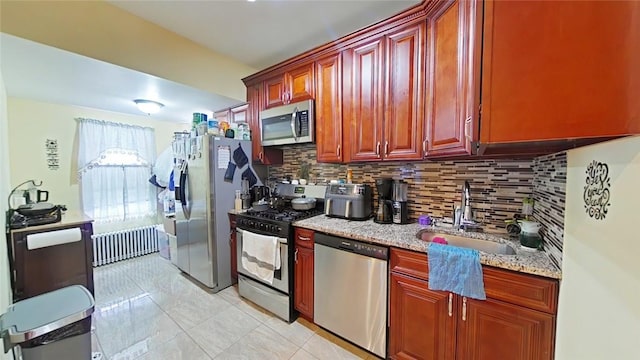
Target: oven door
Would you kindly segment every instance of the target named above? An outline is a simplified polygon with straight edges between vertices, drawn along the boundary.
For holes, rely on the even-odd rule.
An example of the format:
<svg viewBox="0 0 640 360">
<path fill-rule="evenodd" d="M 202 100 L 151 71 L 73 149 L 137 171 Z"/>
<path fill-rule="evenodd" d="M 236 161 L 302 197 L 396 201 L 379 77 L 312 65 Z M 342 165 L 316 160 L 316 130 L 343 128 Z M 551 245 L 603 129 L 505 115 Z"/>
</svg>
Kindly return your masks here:
<svg viewBox="0 0 640 360">
<path fill-rule="evenodd" d="M 243 242 L 242 237 L 243 233 L 248 231 L 240 229 L 237 229 L 237 271 L 240 273 L 253 280 L 274 288 L 288 294 L 289 292 L 288 244 L 286 238 L 278 238 L 278 249 L 280 253 L 281 264 L 280 269 L 274 271 L 274 277 L 272 285 L 263 281 L 254 276 L 242 266 L 242 246 Z"/>
</svg>

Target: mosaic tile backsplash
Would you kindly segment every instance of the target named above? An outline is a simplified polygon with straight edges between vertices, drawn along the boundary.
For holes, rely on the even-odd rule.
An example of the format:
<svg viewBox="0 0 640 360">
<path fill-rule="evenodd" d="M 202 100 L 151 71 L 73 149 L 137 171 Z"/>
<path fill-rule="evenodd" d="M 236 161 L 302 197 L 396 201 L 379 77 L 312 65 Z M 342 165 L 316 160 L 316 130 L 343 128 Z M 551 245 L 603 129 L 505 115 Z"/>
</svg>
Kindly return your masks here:
<svg viewBox="0 0 640 360">
<path fill-rule="evenodd" d="M 542 228 L 541 233 L 543 237 L 545 250 L 549 255 L 552 261 L 557 266 L 561 268 L 562 260 L 564 221 L 564 217 L 566 190 L 567 158 L 565 152 L 539 157 L 534 160 L 533 196 L 536 202 L 534 208 L 534 218 L 542 224 Z"/>
<path fill-rule="evenodd" d="M 476 220 L 482 223 L 485 232 L 505 233 L 505 220 L 513 218 L 514 214 L 521 212 L 523 198 L 533 196 L 534 159 L 504 160 L 431 161 L 393 162 L 385 163 L 335 164 L 317 163 L 315 144 L 304 144 L 284 147 L 284 165 L 269 166 L 269 177 L 282 178 L 289 176 L 295 179 L 301 163 L 305 162 L 310 165 L 310 181 L 320 183 L 334 179 L 346 179 L 347 168 L 353 169 L 353 183 L 369 183 L 374 191 L 374 198 L 377 198 L 374 180 L 381 177 L 388 177 L 405 180 L 409 185 L 408 205 L 410 218 L 416 219 L 419 215 L 424 214 L 440 217 L 451 217 L 454 204 L 460 204 L 461 187 L 465 180 L 469 181 L 471 189 L 471 202 Z"/>
</svg>

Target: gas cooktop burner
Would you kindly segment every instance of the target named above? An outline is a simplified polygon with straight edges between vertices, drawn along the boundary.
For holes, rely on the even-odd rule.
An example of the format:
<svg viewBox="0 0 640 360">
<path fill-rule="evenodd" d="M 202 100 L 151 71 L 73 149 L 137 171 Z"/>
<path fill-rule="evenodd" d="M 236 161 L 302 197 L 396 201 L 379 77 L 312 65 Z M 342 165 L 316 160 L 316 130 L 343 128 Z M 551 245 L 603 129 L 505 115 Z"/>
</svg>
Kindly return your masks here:
<svg viewBox="0 0 640 360">
<path fill-rule="evenodd" d="M 281 211 L 274 209 L 269 209 L 264 211 L 260 211 L 248 210 L 245 214 L 252 217 L 261 218 L 278 221 L 291 222 L 302 219 L 318 215 L 322 213 L 320 210 L 314 209 L 302 211 L 286 209 Z"/>
</svg>

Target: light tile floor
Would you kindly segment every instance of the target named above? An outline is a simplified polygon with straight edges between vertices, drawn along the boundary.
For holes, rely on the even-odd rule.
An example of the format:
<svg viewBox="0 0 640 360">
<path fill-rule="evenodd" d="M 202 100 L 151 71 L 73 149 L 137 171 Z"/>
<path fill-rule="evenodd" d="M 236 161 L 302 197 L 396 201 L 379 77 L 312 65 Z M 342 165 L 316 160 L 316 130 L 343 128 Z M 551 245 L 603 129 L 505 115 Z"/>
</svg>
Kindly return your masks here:
<svg viewBox="0 0 640 360">
<path fill-rule="evenodd" d="M 322 360 L 355 359 L 379 359 L 373 355 L 333 335 L 302 319 L 289 324 L 239 296 L 235 287 L 228 288 L 216 294 L 210 294 L 185 277 L 177 268 L 157 254 L 153 254 L 94 269 L 96 309 L 93 317 L 92 350 L 104 354 L 103 359 L 126 360 L 139 359 L 149 360 L 182 359 L 194 360 L 227 359 L 291 359 L 295 360 L 318 359 Z"/>
</svg>

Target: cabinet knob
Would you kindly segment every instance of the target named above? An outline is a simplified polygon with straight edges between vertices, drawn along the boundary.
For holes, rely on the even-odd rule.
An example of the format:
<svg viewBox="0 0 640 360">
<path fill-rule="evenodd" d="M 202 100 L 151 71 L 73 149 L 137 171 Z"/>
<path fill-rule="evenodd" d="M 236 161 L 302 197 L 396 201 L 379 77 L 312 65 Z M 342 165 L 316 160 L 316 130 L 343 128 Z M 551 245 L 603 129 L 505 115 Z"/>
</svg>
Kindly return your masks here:
<svg viewBox="0 0 640 360">
<path fill-rule="evenodd" d="M 298 249 L 296 249 L 294 253 L 294 262 L 297 263 L 298 261 Z"/>
<path fill-rule="evenodd" d="M 341 146 L 339 143 L 336 150 L 336 154 L 339 159 L 341 155 Z"/>
<path fill-rule="evenodd" d="M 471 126 L 472 118 L 470 115 L 465 121 L 465 137 L 470 141 L 472 136 L 471 135 Z"/>
<path fill-rule="evenodd" d="M 449 293 L 448 304 L 448 316 L 451 317 L 453 316 L 453 294 L 451 293 Z"/>
<path fill-rule="evenodd" d="M 385 141 L 385 156 L 388 156 L 389 154 L 389 142 L 387 141 Z"/>
<path fill-rule="evenodd" d="M 379 156 L 380 154 L 380 148 L 381 144 L 378 140 L 376 147 L 376 155 Z"/>
<path fill-rule="evenodd" d="M 427 154 L 427 150 L 428 140 L 426 139 L 424 139 L 422 145 L 423 151 L 423 155 L 426 156 Z"/>
<path fill-rule="evenodd" d="M 258 157 L 261 162 L 265 162 L 263 160 L 263 152 L 261 152 L 263 151 L 259 152 Z"/>
</svg>

